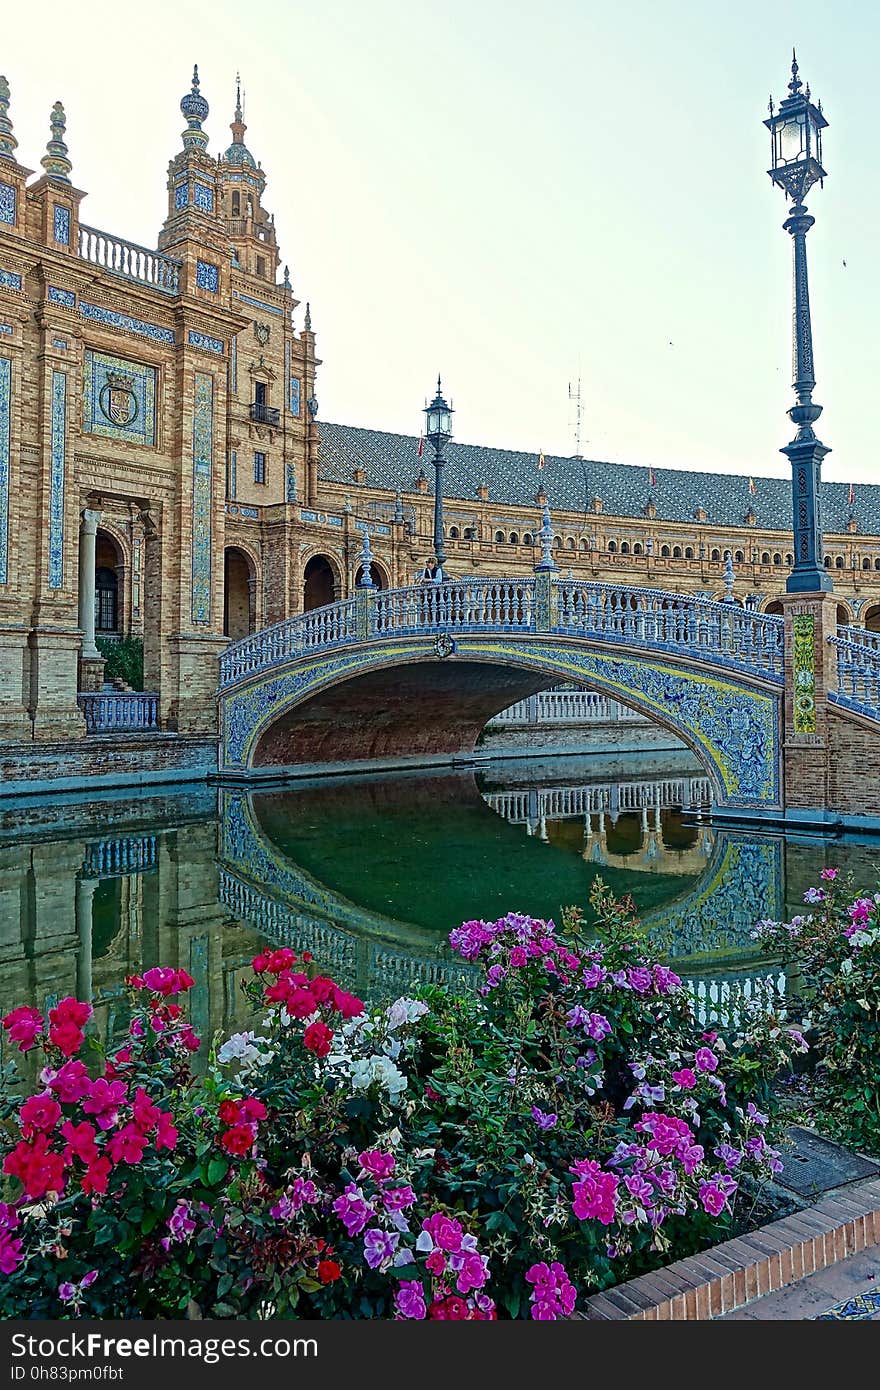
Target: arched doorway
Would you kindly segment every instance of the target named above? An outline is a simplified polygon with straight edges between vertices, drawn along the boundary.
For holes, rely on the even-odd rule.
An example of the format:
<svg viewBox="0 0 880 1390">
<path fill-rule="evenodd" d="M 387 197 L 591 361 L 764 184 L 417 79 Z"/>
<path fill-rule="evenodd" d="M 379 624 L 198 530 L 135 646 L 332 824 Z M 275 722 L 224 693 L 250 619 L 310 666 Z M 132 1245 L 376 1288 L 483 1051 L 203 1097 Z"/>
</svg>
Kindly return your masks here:
<svg viewBox="0 0 880 1390">
<path fill-rule="evenodd" d="M 852 616 L 848 608 L 843 603 L 837 603 L 837 622 L 838 626 L 848 626 L 852 624 Z"/>
<path fill-rule="evenodd" d="M 873 632 L 880 632 L 880 606 L 875 605 L 869 608 L 865 613 L 864 624 L 866 630 Z"/>
<path fill-rule="evenodd" d="M 105 531 L 99 529 L 96 534 L 95 563 L 95 637 L 117 637 L 123 635 L 123 616 L 122 591 L 123 559 L 121 551 L 114 539 Z"/>
<path fill-rule="evenodd" d="M 382 564 L 373 559 L 371 563 L 371 575 L 374 585 L 379 589 L 387 589 L 389 586 L 389 577 L 387 572 Z M 355 589 L 359 586 L 363 575 L 363 566 L 358 565 L 355 573 L 354 584 Z"/>
<path fill-rule="evenodd" d="M 305 565 L 303 595 L 303 612 L 334 602 L 336 596 L 335 573 L 329 560 L 324 555 L 313 555 Z"/>
<path fill-rule="evenodd" d="M 227 547 L 224 552 L 224 634 L 234 641 L 246 636 L 255 630 L 255 579 L 252 562 L 245 552 L 235 547 Z"/>
<path fill-rule="evenodd" d="M 783 612 L 783 604 L 778 600 L 770 600 L 765 606 L 763 610 L 765 614 L 773 616 L 782 616 Z"/>
</svg>

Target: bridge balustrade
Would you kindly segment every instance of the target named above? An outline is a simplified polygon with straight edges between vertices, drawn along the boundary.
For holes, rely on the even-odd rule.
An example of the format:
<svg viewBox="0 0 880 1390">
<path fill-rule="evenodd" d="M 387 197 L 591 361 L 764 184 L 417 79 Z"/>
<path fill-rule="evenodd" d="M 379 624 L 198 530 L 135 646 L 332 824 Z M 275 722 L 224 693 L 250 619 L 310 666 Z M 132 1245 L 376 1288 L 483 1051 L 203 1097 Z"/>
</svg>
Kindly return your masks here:
<svg viewBox="0 0 880 1390">
<path fill-rule="evenodd" d="M 874 634 L 850 627 L 840 627 L 837 636 L 827 639 L 837 650 L 838 691 L 829 693 L 830 700 L 876 719 L 880 703 L 880 640 L 876 643 L 860 640 L 864 638 L 880 638 L 880 634 Z M 857 632 L 859 637 L 852 636 Z"/>
<path fill-rule="evenodd" d="M 375 598 L 373 621 L 375 635 L 449 628 L 527 630 L 533 627 L 534 582 L 487 579 L 435 584 L 431 583 L 399 590 L 379 591 Z"/>
</svg>

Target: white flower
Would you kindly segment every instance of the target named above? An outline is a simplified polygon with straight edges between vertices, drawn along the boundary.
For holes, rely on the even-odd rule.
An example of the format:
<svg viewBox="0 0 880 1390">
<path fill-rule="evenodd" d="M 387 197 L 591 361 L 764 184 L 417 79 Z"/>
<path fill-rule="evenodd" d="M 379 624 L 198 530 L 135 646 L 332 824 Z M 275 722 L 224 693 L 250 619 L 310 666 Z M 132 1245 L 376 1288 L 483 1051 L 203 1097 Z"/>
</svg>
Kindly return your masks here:
<svg viewBox="0 0 880 1390">
<path fill-rule="evenodd" d="M 406 1023 L 414 1023 L 430 1011 L 424 1002 L 404 997 L 400 997 L 387 1010 L 386 1016 L 388 1029 L 392 1031 Z"/>
<path fill-rule="evenodd" d="M 217 1054 L 218 1061 L 222 1064 L 237 1060 L 240 1065 L 238 1074 L 240 1078 L 270 1063 L 275 1055 L 274 1050 L 269 1047 L 269 1039 L 250 1032 L 241 1032 L 233 1035 L 222 1044 Z M 265 1050 L 261 1049 L 257 1044 L 265 1044 Z"/>
</svg>

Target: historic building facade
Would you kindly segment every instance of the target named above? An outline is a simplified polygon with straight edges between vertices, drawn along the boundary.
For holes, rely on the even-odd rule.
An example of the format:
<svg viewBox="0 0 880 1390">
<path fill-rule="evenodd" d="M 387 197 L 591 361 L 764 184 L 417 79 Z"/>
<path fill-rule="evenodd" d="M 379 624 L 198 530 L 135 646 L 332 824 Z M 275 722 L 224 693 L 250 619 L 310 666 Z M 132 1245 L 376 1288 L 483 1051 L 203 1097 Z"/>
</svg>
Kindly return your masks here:
<svg viewBox="0 0 880 1390">
<path fill-rule="evenodd" d="M 86 734 L 79 695 L 101 688 L 105 669 L 96 639 L 134 635 L 144 639 L 145 689 L 156 693 L 161 729 L 211 737 L 216 731 L 216 658 L 231 638 L 350 593 L 359 579 L 364 525 L 370 530 L 374 580 L 384 588 L 412 582 L 433 546 L 433 469 L 413 438 L 318 421 L 316 337 L 280 259 L 273 216 L 264 205 L 266 174 L 248 149 L 240 101 L 236 100 L 230 144 L 217 159 L 208 153 L 207 108 L 196 74 L 180 105 L 186 122 L 181 149 L 168 163 L 168 212 L 153 251 L 92 227 L 80 214 L 85 194 L 73 181 L 63 108 L 55 104 L 40 178 L 18 162 L 7 81 L 0 78 L 0 743 L 68 742 Z M 727 551 L 736 571 L 735 598 L 767 609 L 782 589 L 791 557 L 789 482 L 702 474 L 549 457 L 540 472 L 532 455 L 452 444 L 446 454 L 446 530 L 449 571 L 455 576 L 530 573 L 540 552 L 537 537 L 545 497 L 553 507 L 554 550 L 561 572 L 722 596 Z M 823 497 L 828 563 L 835 573 L 839 620 L 880 627 L 880 488 L 825 484 Z"/>
</svg>

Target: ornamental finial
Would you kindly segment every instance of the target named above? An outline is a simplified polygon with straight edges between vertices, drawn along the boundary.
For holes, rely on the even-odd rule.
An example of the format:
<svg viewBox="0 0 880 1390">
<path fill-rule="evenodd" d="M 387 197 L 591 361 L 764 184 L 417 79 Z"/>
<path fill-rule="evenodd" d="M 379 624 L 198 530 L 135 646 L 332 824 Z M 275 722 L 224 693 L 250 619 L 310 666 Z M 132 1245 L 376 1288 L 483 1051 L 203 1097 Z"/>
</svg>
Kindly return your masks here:
<svg viewBox="0 0 880 1390">
<path fill-rule="evenodd" d="M 312 331 L 310 308 L 310 304 L 308 301 L 306 305 L 304 324 L 304 331 L 308 332 Z"/>
<path fill-rule="evenodd" d="M 792 97 L 797 96 L 800 89 L 803 84 L 798 76 L 798 66 L 795 49 L 793 48 L 792 52 L 791 79 L 789 83 L 789 91 Z"/>
<path fill-rule="evenodd" d="M 240 74 L 236 72 L 236 99 L 234 119 L 230 126 L 234 144 L 244 145 L 244 138 L 247 127 L 244 121 L 241 95 Z"/>
<path fill-rule="evenodd" d="M 285 264 L 284 269 L 283 287 L 288 290 L 292 289 L 289 272 L 289 266 Z"/>
<path fill-rule="evenodd" d="M 363 544 L 359 558 L 362 574 L 357 587 L 371 589 L 376 587 L 371 574 L 372 555 L 370 545 L 368 526 L 364 524 L 362 528 L 363 532 Z"/>
<path fill-rule="evenodd" d="M 187 121 L 187 127 L 182 136 L 184 148 L 206 149 L 208 142 L 208 136 L 202 129 L 201 122 L 205 120 L 210 112 L 207 100 L 200 94 L 200 84 L 197 64 L 194 64 L 191 92 L 185 94 L 180 103 L 181 111 Z"/>
<path fill-rule="evenodd" d="M 539 532 L 539 537 L 542 548 L 542 554 L 539 564 L 535 566 L 535 571 L 555 571 L 557 567 L 554 562 L 552 553 L 553 531 L 549 506 L 549 502 L 545 500 L 542 516 L 542 525 Z"/>
<path fill-rule="evenodd" d="M 728 549 L 725 556 L 724 584 L 725 590 L 725 602 L 734 602 L 733 593 L 735 578 L 731 553 Z"/>
<path fill-rule="evenodd" d="M 5 76 L 0 76 L 0 158 L 15 160 L 14 152 L 17 147 L 17 141 L 14 136 L 12 124 L 8 116 L 8 110 L 10 102 L 10 90 L 8 82 Z"/>
<path fill-rule="evenodd" d="M 52 137 L 47 145 L 47 153 L 41 160 L 41 164 L 48 176 L 66 183 L 70 183 L 71 162 L 68 157 L 68 148 L 63 139 L 66 129 L 66 120 L 63 104 L 57 100 L 53 106 L 50 118 L 50 126 Z"/>
</svg>

